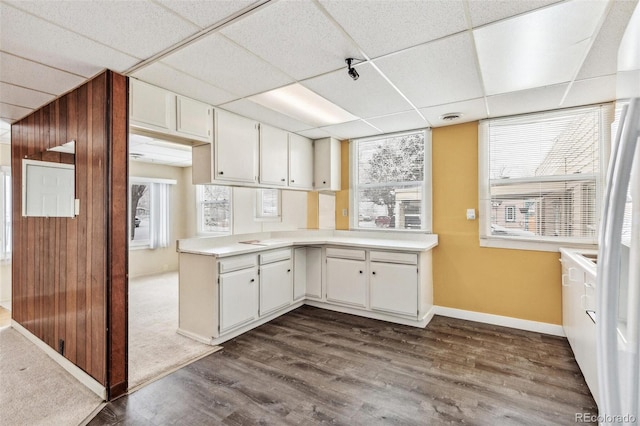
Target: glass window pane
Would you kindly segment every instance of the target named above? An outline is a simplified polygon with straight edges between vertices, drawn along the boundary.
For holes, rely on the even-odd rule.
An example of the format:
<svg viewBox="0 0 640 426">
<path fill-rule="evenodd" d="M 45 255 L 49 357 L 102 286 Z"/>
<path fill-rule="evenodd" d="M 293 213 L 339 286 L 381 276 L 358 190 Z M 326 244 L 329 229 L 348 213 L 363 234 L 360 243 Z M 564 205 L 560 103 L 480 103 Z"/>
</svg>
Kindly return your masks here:
<svg viewBox="0 0 640 426">
<path fill-rule="evenodd" d="M 200 227 L 199 232 L 222 232 L 227 233 L 231 232 L 231 214 L 232 210 L 231 203 L 232 188 L 226 186 L 210 185 L 199 185 L 199 200 Z"/>
<path fill-rule="evenodd" d="M 407 229 L 422 229 L 424 220 L 423 209 L 423 188 L 422 184 L 408 183 L 409 184 L 380 186 L 373 188 L 359 188 L 357 193 L 358 205 L 358 226 L 362 228 Z"/>
<path fill-rule="evenodd" d="M 136 183 L 131 185 L 131 215 L 133 218 L 130 234 L 131 243 L 137 245 L 147 245 L 150 241 L 150 221 L 151 195 L 151 185 L 147 183 Z"/>
</svg>

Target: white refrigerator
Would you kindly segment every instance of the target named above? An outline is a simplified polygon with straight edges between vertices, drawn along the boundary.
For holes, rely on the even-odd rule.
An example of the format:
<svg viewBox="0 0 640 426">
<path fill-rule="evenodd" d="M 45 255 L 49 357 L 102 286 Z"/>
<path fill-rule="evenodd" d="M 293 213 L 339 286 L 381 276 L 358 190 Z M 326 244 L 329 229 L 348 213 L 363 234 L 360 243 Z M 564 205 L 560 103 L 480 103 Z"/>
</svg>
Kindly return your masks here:
<svg viewBox="0 0 640 426">
<path fill-rule="evenodd" d="M 622 111 L 607 173 L 606 188 L 603 199 L 603 214 L 600 228 L 597 279 L 597 352 L 599 391 L 599 423 L 609 425 L 640 425 L 640 212 L 640 6 L 637 6 L 622 40 L 618 54 L 618 81 L 617 96 L 619 100 L 629 99 L 629 103 Z"/>
</svg>

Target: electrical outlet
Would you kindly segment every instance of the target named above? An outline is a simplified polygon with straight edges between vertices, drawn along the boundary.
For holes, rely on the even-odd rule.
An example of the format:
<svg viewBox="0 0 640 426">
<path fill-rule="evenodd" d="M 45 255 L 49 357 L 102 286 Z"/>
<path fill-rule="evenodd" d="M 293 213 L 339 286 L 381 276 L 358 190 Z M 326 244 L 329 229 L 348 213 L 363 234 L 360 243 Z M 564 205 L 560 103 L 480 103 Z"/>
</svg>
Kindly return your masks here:
<svg viewBox="0 0 640 426">
<path fill-rule="evenodd" d="M 344 216 L 344 217 L 348 216 L 348 209 L 344 208 L 343 210 L 342 208 L 342 216 Z"/>
<path fill-rule="evenodd" d="M 467 209 L 466 214 L 467 220 L 475 220 L 476 218 L 476 214 L 475 209 Z"/>
</svg>

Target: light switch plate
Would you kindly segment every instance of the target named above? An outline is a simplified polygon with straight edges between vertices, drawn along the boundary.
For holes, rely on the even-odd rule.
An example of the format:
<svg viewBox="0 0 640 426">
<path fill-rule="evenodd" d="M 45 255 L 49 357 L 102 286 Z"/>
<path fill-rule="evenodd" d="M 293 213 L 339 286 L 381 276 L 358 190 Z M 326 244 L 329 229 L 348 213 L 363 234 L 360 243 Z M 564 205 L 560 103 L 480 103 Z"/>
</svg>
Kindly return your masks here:
<svg viewBox="0 0 640 426">
<path fill-rule="evenodd" d="M 342 208 L 342 216 L 344 217 L 348 216 L 348 209 L 344 208 L 343 210 Z"/>
<path fill-rule="evenodd" d="M 466 214 L 467 220 L 475 220 L 476 218 L 476 214 L 475 209 L 467 209 Z"/>
</svg>

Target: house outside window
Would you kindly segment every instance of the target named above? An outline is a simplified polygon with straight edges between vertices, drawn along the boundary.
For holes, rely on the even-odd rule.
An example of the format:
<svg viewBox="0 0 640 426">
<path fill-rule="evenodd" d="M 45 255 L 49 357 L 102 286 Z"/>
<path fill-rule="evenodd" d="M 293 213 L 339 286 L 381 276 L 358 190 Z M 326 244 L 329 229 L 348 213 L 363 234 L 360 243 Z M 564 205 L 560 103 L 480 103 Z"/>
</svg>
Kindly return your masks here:
<svg viewBox="0 0 640 426">
<path fill-rule="evenodd" d="M 197 227 L 198 234 L 217 234 L 224 235 L 231 234 L 232 230 L 232 188 L 227 186 L 211 185 L 197 185 L 196 193 Z"/>
<path fill-rule="evenodd" d="M 608 105 L 577 108 L 480 121 L 479 132 L 480 181 L 479 185 L 481 246 L 549 250 L 556 250 L 561 245 L 593 245 L 597 243 L 597 231 L 606 157 L 610 143 L 610 127 L 613 117 L 613 107 Z M 495 214 L 501 205 L 505 215 Z"/>
<path fill-rule="evenodd" d="M 351 228 L 357 229 L 394 230 L 431 232 L 431 130 L 416 131 L 390 134 L 354 140 L 351 143 L 352 196 L 351 201 L 352 221 Z"/>
</svg>

